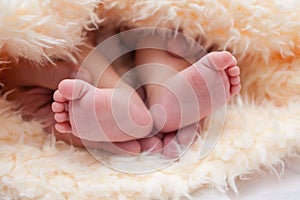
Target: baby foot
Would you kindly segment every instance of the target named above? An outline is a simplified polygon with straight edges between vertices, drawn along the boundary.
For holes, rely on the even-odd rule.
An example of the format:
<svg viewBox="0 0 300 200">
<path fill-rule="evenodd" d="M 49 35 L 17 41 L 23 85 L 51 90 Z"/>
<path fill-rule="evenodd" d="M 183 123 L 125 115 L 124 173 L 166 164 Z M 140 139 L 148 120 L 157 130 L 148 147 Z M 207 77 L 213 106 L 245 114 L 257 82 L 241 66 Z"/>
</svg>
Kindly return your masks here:
<svg viewBox="0 0 300 200">
<path fill-rule="evenodd" d="M 199 61 L 175 75 L 162 84 L 164 86 L 155 86 L 150 89 L 152 91 L 147 91 L 151 111 L 156 129 L 162 132 L 171 132 L 199 121 L 208 115 L 213 111 L 226 103 L 232 95 L 237 94 L 241 88 L 239 75 L 240 71 L 235 58 L 228 52 L 213 52 L 203 57 Z"/>
<path fill-rule="evenodd" d="M 54 117 L 57 123 L 56 123 L 55 127 L 59 132 L 66 133 L 72 132 L 76 136 L 82 139 L 94 141 L 119 142 L 143 138 L 151 132 L 153 124 L 151 116 L 148 110 L 138 95 L 127 88 L 117 89 L 100 89 L 93 86 L 82 80 L 73 80 L 67 79 L 60 82 L 58 89 L 54 94 L 54 98 L 55 102 L 52 105 L 52 109 L 55 114 Z"/>
<path fill-rule="evenodd" d="M 47 88 L 39 87 L 29 88 L 18 88 L 8 94 L 6 99 L 15 101 L 16 109 L 21 109 L 22 117 L 26 120 L 30 120 L 34 119 L 40 121 L 45 127 L 45 131 L 51 133 L 55 135 L 56 140 L 61 140 L 77 147 L 84 147 L 95 148 L 107 151 L 111 153 L 122 154 L 135 154 L 140 153 L 141 149 L 141 145 L 138 141 L 116 142 L 117 143 L 103 142 L 98 142 L 83 140 L 71 134 L 62 134 L 57 131 L 52 129 L 55 122 L 53 115 L 54 115 L 51 111 L 51 105 L 53 101 L 53 90 Z"/>
</svg>

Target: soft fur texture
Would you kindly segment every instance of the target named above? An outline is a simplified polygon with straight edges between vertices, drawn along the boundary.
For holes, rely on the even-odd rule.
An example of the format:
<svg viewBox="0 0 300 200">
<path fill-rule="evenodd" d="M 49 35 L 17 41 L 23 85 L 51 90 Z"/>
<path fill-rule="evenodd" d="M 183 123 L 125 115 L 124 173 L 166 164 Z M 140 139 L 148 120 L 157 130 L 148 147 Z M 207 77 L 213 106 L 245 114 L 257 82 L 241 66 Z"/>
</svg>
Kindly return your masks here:
<svg viewBox="0 0 300 200">
<path fill-rule="evenodd" d="M 7 61 L 7 59 L 13 59 L 24 58 L 39 63 L 46 61 L 52 62 L 54 58 L 71 59 L 75 62 L 74 53 L 78 53 L 77 46 L 84 44 L 84 32 L 81 32 L 83 28 L 89 29 L 92 24 L 96 24 L 99 20 L 94 11 L 97 6 L 96 0 L 79 0 L 81 1 L 65 0 L 62 1 L 58 0 L 44 1 L 28 0 L 24 1 L 20 0 L 9 1 L 11 0 L 5 0 L 0 2 L 0 7 L 1 11 L 0 18 L 0 47 L 2 56 L 0 56 L 0 61 Z"/>
<path fill-rule="evenodd" d="M 198 159 L 201 140 L 197 141 L 182 159 L 169 167 L 154 173 L 137 175 L 118 172 L 105 167 L 84 150 L 71 147 L 61 142 L 55 142 L 54 138 L 46 135 L 38 122 L 24 122 L 19 113 L 13 112 L 9 103 L 4 100 L 0 101 L 0 117 L 1 129 L 0 134 L 1 198 L 7 199 L 177 199 L 184 197 L 189 198 L 193 191 L 206 187 L 212 187 L 224 192 L 230 189 L 238 191 L 235 182 L 236 178 L 245 176 L 279 164 L 284 165 L 283 160 L 288 157 L 298 155 L 300 148 L 300 70 L 300 44 L 300 24 L 299 1 L 273 0 L 260 1 L 256 0 L 186 0 L 180 1 L 158 0 L 149 1 L 141 0 L 104 0 L 99 3 L 99 10 L 95 10 L 99 2 L 95 0 L 39 0 L 13 1 L 5 0 L 0 3 L 0 52 L 2 63 L 22 57 L 34 62 L 41 62 L 55 58 L 73 58 L 72 53 L 78 53 L 77 49 L 84 41 L 84 34 L 82 30 L 98 20 L 95 16 L 96 11 L 104 21 L 103 25 L 114 22 L 118 25 L 125 25 L 129 27 L 157 26 L 181 30 L 188 35 L 198 39 L 208 48 L 212 46 L 217 50 L 230 50 L 238 58 L 242 73 L 242 81 L 243 89 L 240 96 L 235 98 L 228 107 L 226 122 L 221 138 L 214 150 L 203 160 Z M 109 162 L 134 162 L 130 159 L 111 157 Z M 152 157 L 154 163 L 162 158 Z"/>
</svg>

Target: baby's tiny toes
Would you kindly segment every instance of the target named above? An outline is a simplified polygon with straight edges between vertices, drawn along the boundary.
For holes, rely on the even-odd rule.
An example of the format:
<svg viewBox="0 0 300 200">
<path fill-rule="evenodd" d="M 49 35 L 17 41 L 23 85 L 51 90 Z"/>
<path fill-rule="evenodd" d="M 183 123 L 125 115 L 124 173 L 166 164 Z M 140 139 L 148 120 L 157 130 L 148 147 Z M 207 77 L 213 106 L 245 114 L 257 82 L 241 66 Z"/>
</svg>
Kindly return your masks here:
<svg viewBox="0 0 300 200">
<path fill-rule="evenodd" d="M 54 118 L 57 122 L 64 122 L 69 120 L 68 113 L 66 112 L 62 112 L 58 113 L 55 113 Z"/>
<path fill-rule="evenodd" d="M 53 99 L 58 102 L 61 102 L 62 103 L 67 101 L 61 94 L 58 90 L 56 90 L 53 95 Z"/>
<path fill-rule="evenodd" d="M 226 74 L 227 72 L 228 76 L 232 76 L 232 77 L 241 75 L 240 74 L 240 70 L 238 66 L 234 66 L 232 67 L 228 67 L 230 68 L 226 69 Z"/>
<path fill-rule="evenodd" d="M 65 111 L 65 104 L 63 103 L 53 102 L 52 105 L 52 111 L 57 113 Z"/>
<path fill-rule="evenodd" d="M 61 122 L 63 123 L 59 123 L 55 124 L 55 129 L 61 133 L 71 133 L 72 131 L 71 126 L 69 122 Z"/>
<path fill-rule="evenodd" d="M 232 95 L 239 93 L 241 89 L 241 84 L 232 86 L 231 87 L 230 91 Z"/>
<path fill-rule="evenodd" d="M 238 76 L 234 76 L 236 77 L 230 77 L 229 80 L 232 86 L 233 85 L 238 85 L 240 82 L 240 77 Z"/>
</svg>

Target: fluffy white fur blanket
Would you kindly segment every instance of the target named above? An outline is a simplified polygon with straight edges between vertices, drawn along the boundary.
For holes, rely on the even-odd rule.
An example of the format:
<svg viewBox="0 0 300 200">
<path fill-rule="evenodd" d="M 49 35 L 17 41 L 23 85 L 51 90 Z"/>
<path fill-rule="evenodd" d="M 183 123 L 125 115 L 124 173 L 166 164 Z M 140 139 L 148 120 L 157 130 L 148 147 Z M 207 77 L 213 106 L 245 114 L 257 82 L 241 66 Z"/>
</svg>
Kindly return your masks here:
<svg viewBox="0 0 300 200">
<path fill-rule="evenodd" d="M 74 60 L 74 55 L 79 52 L 78 47 L 84 43 L 85 32 L 98 23 L 108 24 L 114 22 L 134 27 L 153 26 L 180 29 L 185 33 L 195 38 L 203 38 L 207 47 L 214 45 L 217 50 L 229 50 L 237 57 L 241 68 L 243 89 L 241 94 L 228 105 L 226 122 L 220 140 L 214 149 L 205 159 L 199 160 L 200 145 L 196 142 L 183 158 L 171 166 L 155 172 L 146 174 L 128 174 L 115 171 L 102 165 L 85 150 L 74 148 L 61 142 L 55 142 L 54 138 L 46 134 L 38 122 L 27 122 L 22 119 L 20 113 L 11 110 L 11 104 L 3 99 L 0 100 L 0 199 L 168 199 L 189 198 L 193 191 L 206 187 L 212 187 L 224 192 L 231 189 L 237 192 L 236 179 L 279 165 L 284 166 L 284 158 L 298 155 L 300 148 L 300 57 L 300 15 L 299 10 L 300 2 L 295 0 L 267 0 L 263 1 L 253 0 L 184 0 L 180 1 L 160 0 L 149 1 L 141 0 L 101 0 L 1 0 L 0 5 L 0 63 L 4 68 L 6 63 L 23 58 L 39 63 L 53 61 L 58 58 Z M 109 163 L 125 163 L 134 162 L 132 158 L 110 157 Z M 159 162 L 162 158 L 150 157 L 151 162 Z M 138 162 L 150 162 L 143 159 Z"/>
</svg>

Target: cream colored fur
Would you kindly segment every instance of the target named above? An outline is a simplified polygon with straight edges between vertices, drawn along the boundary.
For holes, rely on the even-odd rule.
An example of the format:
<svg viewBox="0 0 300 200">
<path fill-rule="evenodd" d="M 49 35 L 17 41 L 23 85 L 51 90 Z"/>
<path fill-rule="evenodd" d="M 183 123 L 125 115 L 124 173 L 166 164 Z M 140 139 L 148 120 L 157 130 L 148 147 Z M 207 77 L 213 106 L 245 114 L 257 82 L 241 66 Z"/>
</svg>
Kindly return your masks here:
<svg viewBox="0 0 300 200">
<path fill-rule="evenodd" d="M 193 191 L 203 188 L 211 187 L 226 192 L 231 189 L 237 192 L 236 179 L 279 165 L 284 165 L 284 158 L 298 155 L 300 148 L 300 69 L 300 24 L 299 1 L 273 0 L 260 1 L 256 0 L 186 0 L 180 1 L 158 0 L 149 1 L 135 0 L 102 0 L 97 11 L 104 24 L 114 22 L 131 27 L 156 26 L 182 30 L 186 34 L 202 41 L 205 46 L 215 45 L 217 50 L 230 50 L 238 58 L 242 73 L 243 92 L 229 104 L 223 133 L 215 149 L 204 160 L 199 160 L 200 145 L 198 140 L 181 160 L 170 167 L 154 173 L 138 175 L 120 173 L 104 166 L 83 150 L 71 147 L 61 142 L 55 142 L 54 138 L 44 133 L 39 122 L 24 122 L 19 114 L 10 110 L 11 105 L 4 100 L 0 100 L 0 129 L 0 178 L 0 194 L 3 199 L 165 199 L 189 198 Z M 98 4 L 97 0 L 30 1 L 13 1 L 5 0 L 0 2 L 0 44 L 2 63 L 22 57 L 37 62 L 59 58 L 73 58 L 72 53 L 78 53 L 77 49 L 84 41 L 83 28 L 97 19 L 94 10 Z M 133 161 L 113 157 L 109 159 L 112 163 Z M 153 157 L 153 162 L 162 158 Z"/>
<path fill-rule="evenodd" d="M 0 47 L 2 55 L 2 60 L 24 58 L 39 63 L 46 61 L 52 62 L 54 58 L 70 59 L 75 61 L 73 53 L 79 53 L 77 48 L 84 43 L 84 33 L 82 32 L 83 28 L 90 29 L 100 20 L 93 11 L 97 6 L 96 0 L 81 0 L 77 1 L 69 0 L 54 0 L 49 1 L 35 0 L 13 0 L 4 0 L 0 2 L 1 15 L 0 13 Z"/>
</svg>

